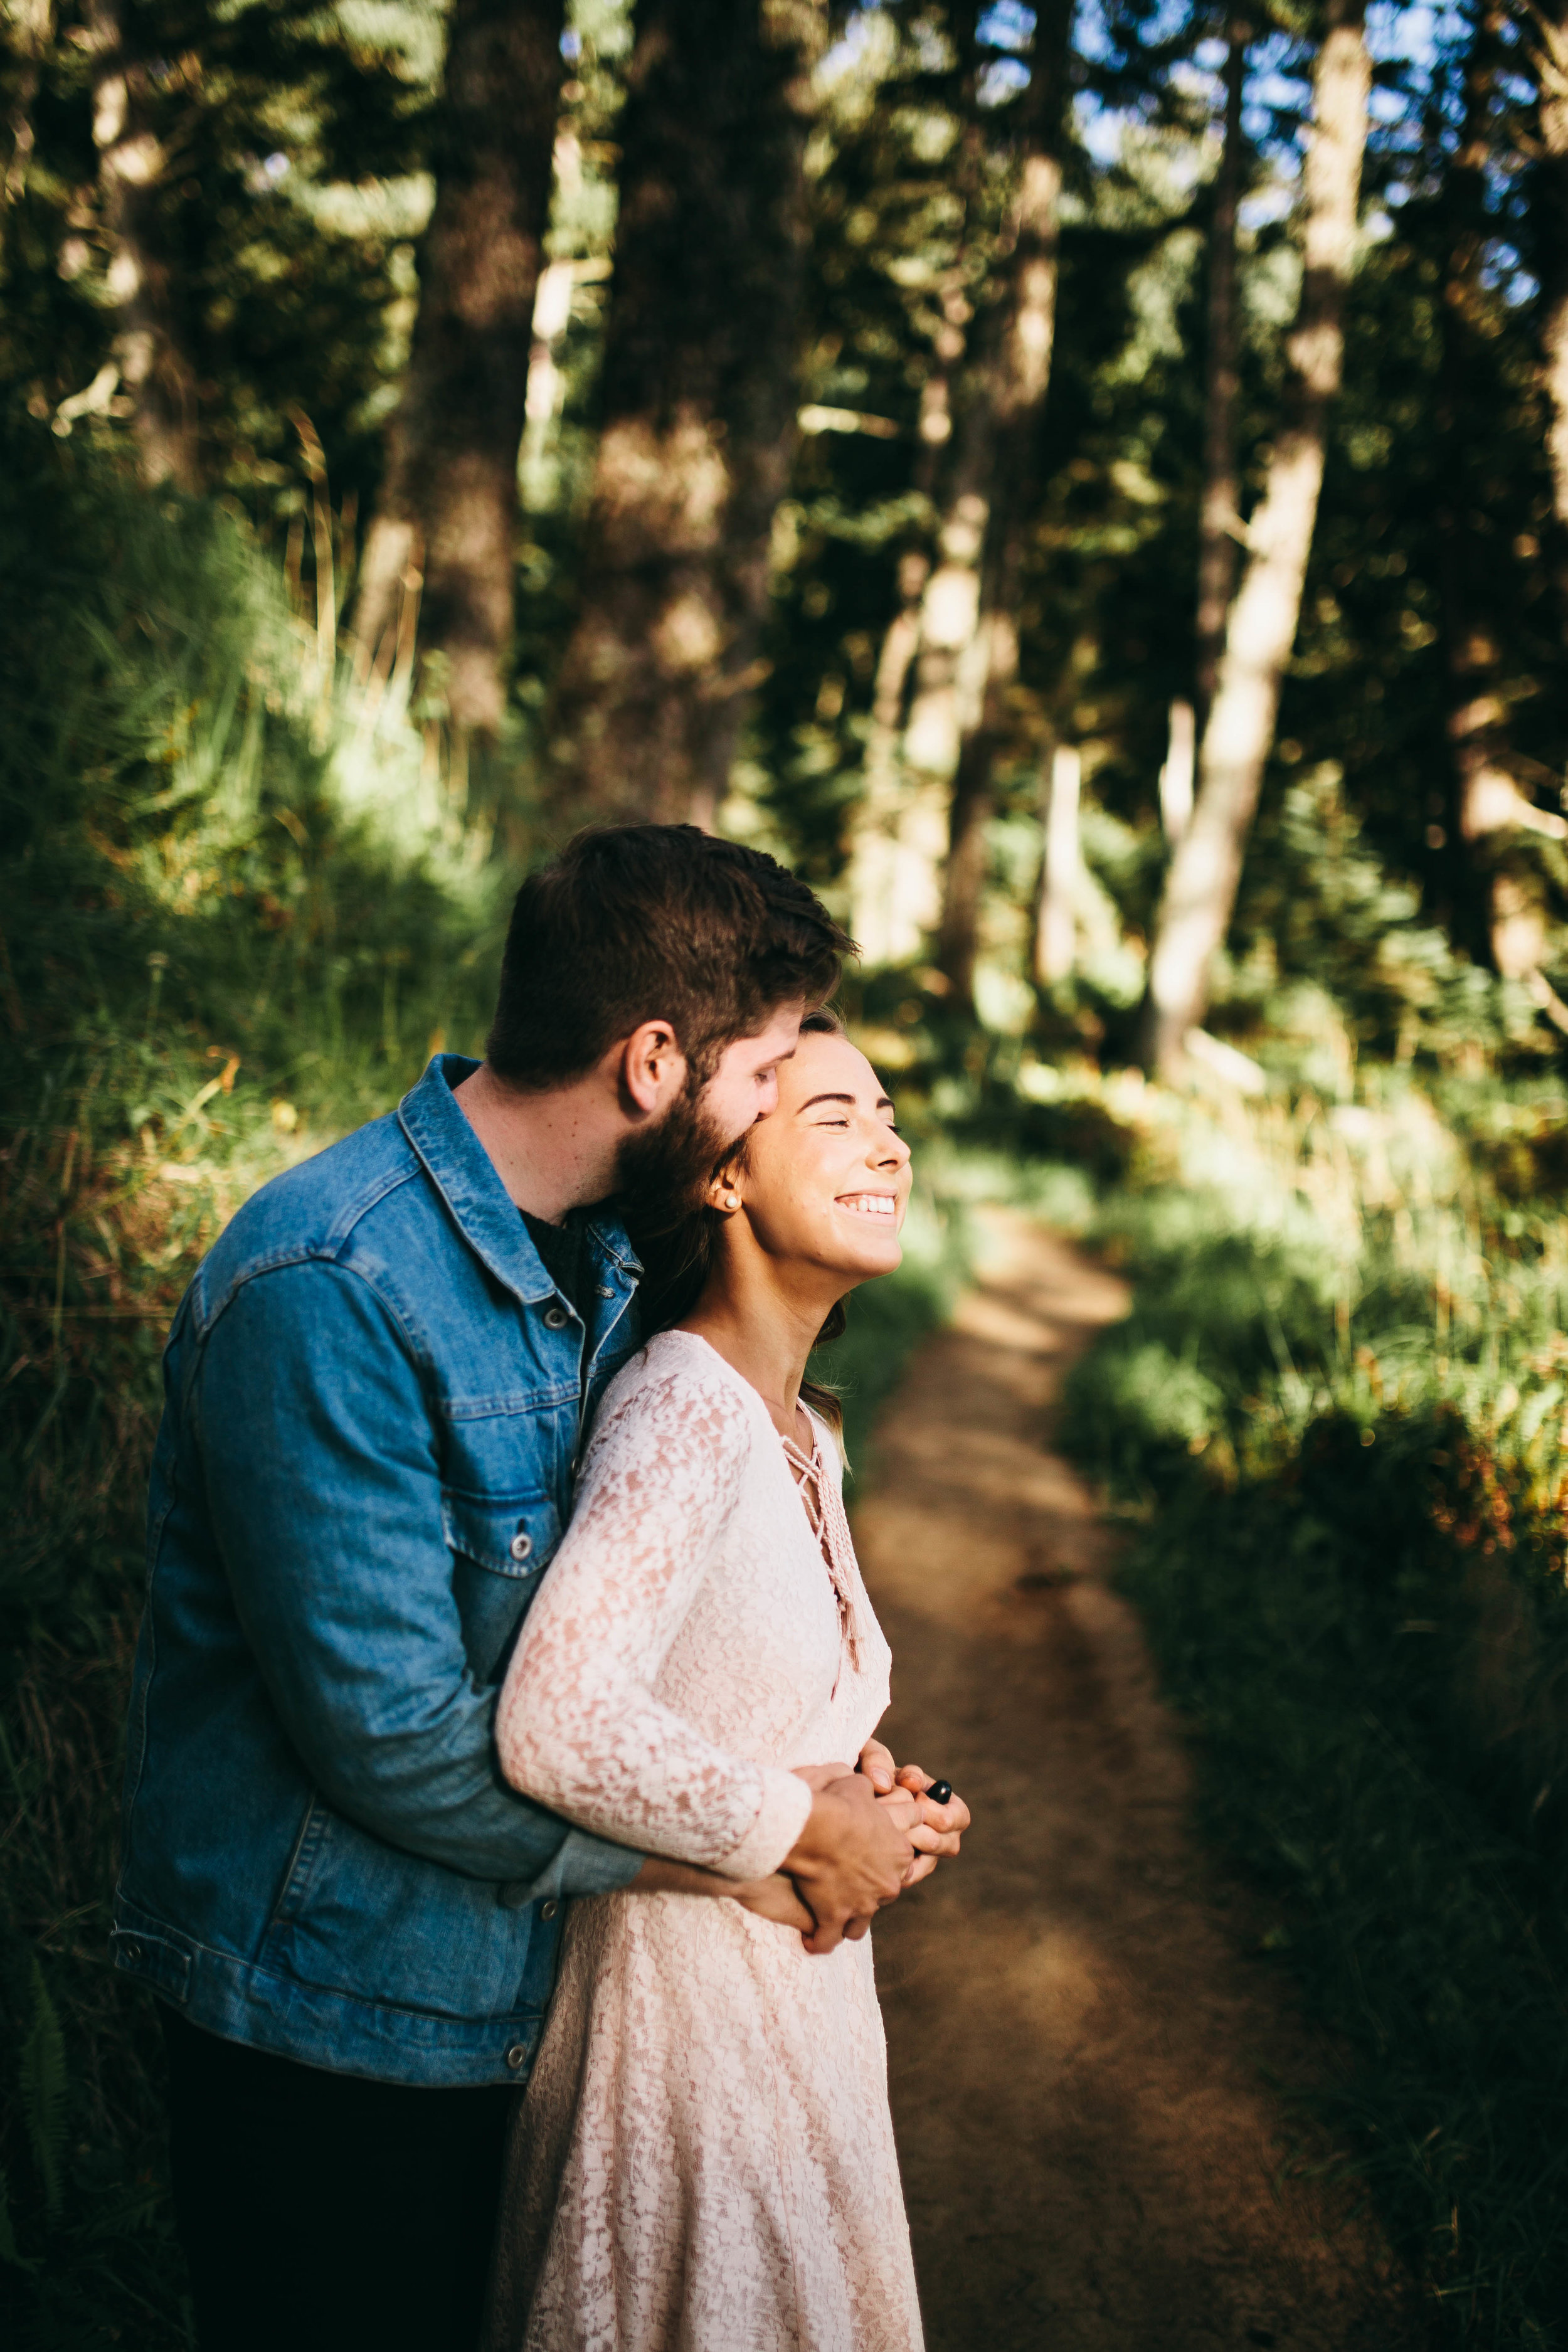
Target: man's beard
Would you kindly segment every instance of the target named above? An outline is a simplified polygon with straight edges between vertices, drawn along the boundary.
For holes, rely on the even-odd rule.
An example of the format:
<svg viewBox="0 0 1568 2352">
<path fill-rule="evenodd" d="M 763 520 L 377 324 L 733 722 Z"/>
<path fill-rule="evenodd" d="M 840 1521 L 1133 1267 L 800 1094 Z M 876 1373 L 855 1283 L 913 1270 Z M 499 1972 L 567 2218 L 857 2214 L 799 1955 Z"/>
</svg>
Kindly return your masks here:
<svg viewBox="0 0 1568 2352">
<path fill-rule="evenodd" d="M 667 1236 L 705 1206 L 706 1191 L 716 1171 L 742 1140 L 723 1135 L 703 1107 L 701 1087 L 693 1087 L 690 1081 L 661 1121 L 625 1135 L 616 1153 L 614 1198 L 637 1242 Z"/>
</svg>

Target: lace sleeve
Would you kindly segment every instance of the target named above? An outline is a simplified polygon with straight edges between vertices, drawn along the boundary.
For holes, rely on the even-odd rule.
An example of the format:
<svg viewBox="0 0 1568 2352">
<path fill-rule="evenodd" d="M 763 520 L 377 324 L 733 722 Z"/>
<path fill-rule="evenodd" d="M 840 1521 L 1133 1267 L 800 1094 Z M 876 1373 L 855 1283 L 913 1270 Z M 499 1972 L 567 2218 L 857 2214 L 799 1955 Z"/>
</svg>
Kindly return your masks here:
<svg viewBox="0 0 1568 2352">
<path fill-rule="evenodd" d="M 810 1809 L 811 1792 L 795 1775 L 728 1755 L 655 1696 L 652 1685 L 705 1575 L 714 1544 L 734 1507 L 752 1433 L 743 1403 L 725 1383 L 679 1372 L 645 1381 L 595 1432 L 572 1524 L 528 1615 L 499 1701 L 495 1738 L 509 1782 L 586 1829 L 629 1845 L 742 1878 L 773 1871 L 797 1840 Z"/>
</svg>

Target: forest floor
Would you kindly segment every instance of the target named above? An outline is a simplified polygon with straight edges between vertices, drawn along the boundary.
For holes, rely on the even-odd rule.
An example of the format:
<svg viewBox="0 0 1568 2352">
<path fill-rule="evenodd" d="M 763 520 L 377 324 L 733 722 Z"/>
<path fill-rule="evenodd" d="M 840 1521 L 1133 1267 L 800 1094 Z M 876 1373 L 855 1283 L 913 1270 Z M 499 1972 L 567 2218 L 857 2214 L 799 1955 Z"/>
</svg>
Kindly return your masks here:
<svg viewBox="0 0 1568 2352">
<path fill-rule="evenodd" d="M 1196 2347 L 1276 2346 L 1283 2352 L 1403 2352 L 1427 2340 L 1409 2290 L 1374 2225 L 1342 2189 L 1311 2177 L 1329 2149 L 1290 2093 L 1322 2080 L 1331 2056 L 1296 2013 L 1283 1972 L 1264 1957 L 1249 1896 L 1200 1850 L 1190 1822 L 1191 1766 L 1179 1727 L 1160 1702 L 1138 1621 L 1110 1583 L 1116 1538 L 1049 1438 L 1052 1410 L 1066 1370 L 1127 1303 L 1122 1284 L 1021 1218 L 989 1212 L 983 1268 L 949 1328 L 925 1343 L 880 1419 L 870 1476 L 853 1517 L 868 1583 L 896 1654 L 889 1744 L 961 1789 L 975 1815 L 963 1858 L 878 1924 L 876 1959 L 889 2032 L 892 2100 L 931 2352 L 1196 2352 Z"/>
</svg>

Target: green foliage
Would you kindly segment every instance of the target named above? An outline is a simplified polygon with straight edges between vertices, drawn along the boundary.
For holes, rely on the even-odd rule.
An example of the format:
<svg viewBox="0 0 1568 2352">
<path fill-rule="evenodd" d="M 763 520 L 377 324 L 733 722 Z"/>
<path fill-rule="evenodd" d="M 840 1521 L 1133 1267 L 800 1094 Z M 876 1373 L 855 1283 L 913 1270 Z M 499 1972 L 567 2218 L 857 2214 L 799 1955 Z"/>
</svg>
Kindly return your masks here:
<svg viewBox="0 0 1568 2352">
<path fill-rule="evenodd" d="M 1225 1495 L 1192 1484 L 1135 1547 L 1125 1575 L 1152 1634 L 1169 1689 L 1201 1722 L 1205 1808 L 1213 1829 L 1279 1907 L 1265 1948 L 1291 1969 L 1351 2061 L 1321 2105 L 1337 2137 L 1339 2168 L 1365 2179 L 1438 2312 L 1440 2341 L 1492 2346 L 1557 2342 L 1568 2277 L 1560 2189 L 1568 2084 L 1560 2023 L 1568 1954 L 1563 1927 L 1568 1855 L 1561 1789 L 1564 1730 L 1552 1697 L 1568 1655 L 1562 1503 L 1517 1463 L 1483 1447 L 1453 1408 L 1314 1422 L 1285 1470 Z"/>
<path fill-rule="evenodd" d="M 104 2327 L 152 2352 L 185 2341 L 182 2275 L 170 2232 L 159 2099 L 162 2056 L 149 2004 L 121 1991 L 106 1957 L 124 1703 L 142 1581 L 142 1494 L 157 1412 L 161 1337 L 197 1255 L 256 1182 L 398 1098 L 437 1042 L 471 1048 L 482 1036 L 504 908 L 504 878 L 459 815 L 408 707 L 408 676 L 360 681 L 238 516 L 208 505 L 145 498 L 102 463 L 24 422 L 0 465 L 0 656 L 9 722 L 0 747 L 0 1208 L 8 1238 L 0 1299 L 0 1500 L 8 1533 L 0 1586 L 0 1731 L 8 1838 L 0 1912 L 0 2155 L 10 2187 L 9 2243 L 24 2263 L 0 2273 L 10 2341 L 51 2347 L 97 2340 Z"/>
<path fill-rule="evenodd" d="M 1515 1107 L 1495 1088 L 1472 1090 L 1454 1136 L 1411 1094 L 1330 1123 L 1314 1108 L 1205 1115 L 1149 1101 L 1138 1178 L 1104 1197 L 1092 1231 L 1136 1282 L 1132 1313 L 1073 1374 L 1064 1425 L 1070 1444 L 1126 1504 L 1134 1534 L 1122 1573 L 1148 1624 L 1167 1688 L 1197 1719 L 1209 1828 L 1278 1908 L 1263 1952 L 1293 1974 L 1349 2060 L 1316 2103 L 1335 2134 L 1335 2168 L 1365 2181 L 1436 2312 L 1439 2341 L 1496 2347 L 1558 2344 L 1568 2284 L 1561 2189 L 1568 2087 L 1560 2022 L 1568 1979 L 1568 1445 L 1563 1245 L 1554 1195 L 1535 1189 L 1561 1145 L 1568 1105 Z M 1516 1195 L 1506 1201 L 1476 1173 L 1500 1152 Z"/>
<path fill-rule="evenodd" d="M 265 501 L 300 504 L 289 412 L 302 404 L 324 436 L 344 485 L 374 480 L 379 429 L 405 341 L 413 249 L 430 196 L 420 173 L 443 37 L 437 0 L 315 6 L 314 0 L 250 0 L 216 9 L 195 0 L 121 0 L 128 57 L 146 61 L 150 128 L 163 156 L 144 229 L 154 265 L 168 271 L 175 336 L 199 398 L 204 467 L 208 478 Z M 5 214 L 0 320 L 0 381 L 41 420 L 88 385 L 107 360 L 113 333 L 113 240 L 95 184 L 93 46 L 62 11 L 45 46 L 33 111 L 34 147 Z M 99 409 L 60 427 L 79 439 L 114 440 L 114 412 Z"/>
</svg>

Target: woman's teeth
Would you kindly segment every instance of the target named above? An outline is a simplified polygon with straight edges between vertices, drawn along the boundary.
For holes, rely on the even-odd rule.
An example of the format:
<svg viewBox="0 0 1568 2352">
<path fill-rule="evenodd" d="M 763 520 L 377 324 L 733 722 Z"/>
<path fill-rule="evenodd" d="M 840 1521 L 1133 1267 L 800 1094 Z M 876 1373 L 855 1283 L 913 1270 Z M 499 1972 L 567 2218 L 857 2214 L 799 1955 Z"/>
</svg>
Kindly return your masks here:
<svg viewBox="0 0 1568 2352">
<path fill-rule="evenodd" d="M 853 1212 L 871 1216 L 890 1219 L 896 1216 L 896 1201 L 892 1196 L 872 1193 L 858 1193 L 838 1197 L 838 1204 Z"/>
</svg>

